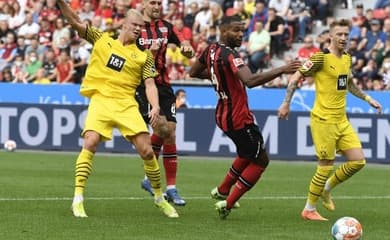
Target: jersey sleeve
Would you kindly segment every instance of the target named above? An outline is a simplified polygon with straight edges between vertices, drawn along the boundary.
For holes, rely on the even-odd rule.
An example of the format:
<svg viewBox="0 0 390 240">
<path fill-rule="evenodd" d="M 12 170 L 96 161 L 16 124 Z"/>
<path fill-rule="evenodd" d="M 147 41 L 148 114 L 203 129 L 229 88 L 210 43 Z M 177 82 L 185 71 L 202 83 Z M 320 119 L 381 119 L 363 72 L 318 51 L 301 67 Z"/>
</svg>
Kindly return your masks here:
<svg viewBox="0 0 390 240">
<path fill-rule="evenodd" d="M 313 76 L 315 72 L 316 72 L 322 68 L 324 60 L 324 53 L 322 52 L 318 52 L 314 54 L 309 58 L 309 59 L 305 61 L 298 71 L 301 72 L 302 75 L 307 76 Z"/>
<path fill-rule="evenodd" d="M 153 55 L 150 50 L 145 50 L 145 51 L 147 54 L 147 58 L 142 70 L 142 80 L 144 80 L 150 78 L 154 78 L 158 76 L 158 73 L 155 66 L 155 62 L 153 56 Z"/>
<path fill-rule="evenodd" d="M 86 40 L 92 44 L 94 44 L 97 40 L 101 38 L 103 34 L 103 32 L 96 28 L 88 25 L 85 34 L 85 36 L 80 36 L 82 37 L 86 39 Z"/>
<path fill-rule="evenodd" d="M 246 64 L 245 63 L 244 61 L 239 54 L 240 53 L 235 52 L 235 53 L 232 52 L 227 55 L 227 61 L 229 66 L 233 73 L 237 73 L 240 69 L 242 67 Z"/>
</svg>

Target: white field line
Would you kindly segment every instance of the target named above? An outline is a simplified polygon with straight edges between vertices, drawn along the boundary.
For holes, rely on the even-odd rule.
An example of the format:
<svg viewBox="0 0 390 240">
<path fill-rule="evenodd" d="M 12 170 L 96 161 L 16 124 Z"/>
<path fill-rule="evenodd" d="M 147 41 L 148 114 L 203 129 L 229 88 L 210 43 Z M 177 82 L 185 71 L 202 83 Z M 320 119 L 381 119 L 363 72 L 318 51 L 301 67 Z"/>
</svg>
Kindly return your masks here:
<svg viewBox="0 0 390 240">
<path fill-rule="evenodd" d="M 70 197 L 43 197 L 31 198 L 28 197 L 24 198 L 0 198 L 0 201 L 70 201 L 73 199 Z M 242 199 L 255 200 L 297 200 L 306 199 L 306 196 L 260 196 L 258 197 L 245 197 Z M 390 195 L 385 196 L 333 196 L 332 199 L 356 200 L 375 200 L 390 199 Z M 86 200 L 104 201 L 119 200 L 148 200 L 152 197 L 86 197 Z M 212 197 L 198 196 L 188 196 L 183 198 L 187 200 L 210 200 Z"/>
</svg>

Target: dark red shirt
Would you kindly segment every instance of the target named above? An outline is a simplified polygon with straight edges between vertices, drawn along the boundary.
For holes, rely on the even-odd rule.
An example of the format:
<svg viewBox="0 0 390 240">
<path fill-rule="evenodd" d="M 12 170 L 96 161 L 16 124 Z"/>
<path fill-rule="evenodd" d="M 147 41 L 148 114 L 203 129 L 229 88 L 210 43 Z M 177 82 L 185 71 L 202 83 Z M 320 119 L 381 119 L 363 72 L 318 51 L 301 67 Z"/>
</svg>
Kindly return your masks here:
<svg viewBox="0 0 390 240">
<path fill-rule="evenodd" d="M 248 99 L 245 86 L 236 74 L 244 65 L 244 61 L 240 56 L 238 52 L 222 44 L 214 43 L 207 47 L 199 59 L 200 62 L 206 66 L 215 90 L 217 94 L 218 100 L 215 116 L 217 125 L 224 131 L 238 130 L 244 128 L 246 124 L 250 124 L 254 123 L 253 113 L 249 110 L 248 103 Z"/>
<path fill-rule="evenodd" d="M 149 49 L 154 41 L 159 41 L 161 45 L 159 50 L 154 54 L 156 68 L 159 73 L 159 77 L 155 78 L 156 84 L 165 85 L 170 86 L 170 84 L 167 70 L 165 66 L 166 60 L 166 52 L 168 43 L 173 43 L 179 46 L 183 39 L 181 33 L 176 30 L 171 23 L 161 19 L 154 22 L 145 22 L 145 25 L 137 42 L 140 46 L 144 48 Z"/>
</svg>

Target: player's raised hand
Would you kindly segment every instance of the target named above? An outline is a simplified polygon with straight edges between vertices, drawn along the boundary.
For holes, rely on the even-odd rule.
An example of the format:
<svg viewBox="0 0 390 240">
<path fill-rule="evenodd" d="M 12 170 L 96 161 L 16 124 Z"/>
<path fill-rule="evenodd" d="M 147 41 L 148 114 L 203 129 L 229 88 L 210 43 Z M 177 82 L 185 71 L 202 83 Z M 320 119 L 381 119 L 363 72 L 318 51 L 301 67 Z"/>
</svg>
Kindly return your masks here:
<svg viewBox="0 0 390 240">
<path fill-rule="evenodd" d="M 378 114 L 381 114 L 382 112 L 382 108 L 381 104 L 374 99 L 370 99 L 368 102 L 371 106 L 377 109 Z"/>
<path fill-rule="evenodd" d="M 184 56 L 188 58 L 192 58 L 194 55 L 194 51 L 191 45 L 184 45 L 183 47 L 183 44 L 180 48 L 181 52 Z"/>
<path fill-rule="evenodd" d="M 157 39 L 158 40 L 153 40 L 151 45 L 149 49 L 153 53 L 157 52 L 160 48 L 161 46 L 161 41 Z"/>
<path fill-rule="evenodd" d="M 294 60 L 290 62 L 286 65 L 285 66 L 283 72 L 288 74 L 289 73 L 293 73 L 297 71 L 302 65 L 302 62 L 299 60 Z"/>
<path fill-rule="evenodd" d="M 280 119 L 284 119 L 288 120 L 288 115 L 290 110 L 290 106 L 289 103 L 285 102 L 283 102 L 279 108 L 278 111 L 278 116 Z"/>
</svg>

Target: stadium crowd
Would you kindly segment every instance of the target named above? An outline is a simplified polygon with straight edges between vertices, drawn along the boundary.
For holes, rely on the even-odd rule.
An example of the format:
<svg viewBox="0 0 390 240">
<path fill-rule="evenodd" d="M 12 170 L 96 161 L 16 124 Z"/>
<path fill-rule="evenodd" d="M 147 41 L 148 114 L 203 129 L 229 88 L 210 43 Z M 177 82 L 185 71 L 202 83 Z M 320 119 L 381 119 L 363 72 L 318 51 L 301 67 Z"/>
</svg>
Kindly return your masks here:
<svg viewBox="0 0 390 240">
<path fill-rule="evenodd" d="M 321 25 L 326 26 L 332 21 L 333 9 L 338 2 L 329 0 L 165 0 L 163 6 L 164 20 L 171 21 L 184 38 L 190 40 L 197 57 L 210 43 L 219 41 L 219 25 L 223 15 L 238 15 L 245 23 L 244 43 L 240 48 L 240 53 L 250 67 L 252 72 L 261 71 L 266 68 L 272 68 L 272 59 L 281 59 L 286 62 L 299 57 L 303 62 L 314 53 L 327 47 L 329 43 L 328 31 L 324 31 L 317 36 L 312 36 L 313 29 Z M 81 83 L 89 61 L 92 45 L 78 37 L 77 33 L 66 23 L 54 0 L 0 0 L 0 82 L 20 83 L 59 84 L 77 84 Z M 352 20 L 349 51 L 353 60 L 353 78 L 360 88 L 366 90 L 390 90 L 390 2 L 375 9 L 365 9 L 361 3 L 354 6 L 356 13 Z M 68 0 L 69 4 L 82 20 L 99 29 L 109 32 L 113 36 L 117 35 L 121 22 L 129 8 L 142 9 L 142 0 Z M 195 59 L 188 59 L 181 55 L 180 50 L 174 45 L 169 45 L 166 56 L 170 80 L 189 79 L 188 71 Z M 284 75 L 268 84 L 265 87 L 286 87 L 289 77 Z M 305 79 L 301 84 L 302 88 L 313 89 L 312 79 Z M 302 43 L 297 52 L 291 48 L 293 42 Z"/>
</svg>

